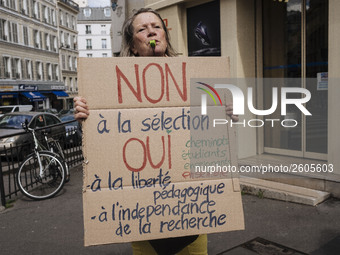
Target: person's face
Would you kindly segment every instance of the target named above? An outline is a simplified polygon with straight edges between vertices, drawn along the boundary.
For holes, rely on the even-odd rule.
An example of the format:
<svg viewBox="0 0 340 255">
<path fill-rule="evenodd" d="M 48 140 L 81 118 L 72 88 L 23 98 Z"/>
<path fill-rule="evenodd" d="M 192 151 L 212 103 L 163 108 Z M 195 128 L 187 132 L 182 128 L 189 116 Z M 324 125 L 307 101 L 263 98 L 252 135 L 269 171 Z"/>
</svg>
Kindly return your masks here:
<svg viewBox="0 0 340 255">
<path fill-rule="evenodd" d="M 167 43 L 164 29 L 163 29 L 161 20 L 154 14 L 150 12 L 146 12 L 137 15 L 132 23 L 133 29 L 133 45 L 131 49 L 135 55 L 144 56 L 164 56 L 167 48 Z M 156 45 L 154 49 L 150 46 L 150 40 L 156 40 Z"/>
</svg>

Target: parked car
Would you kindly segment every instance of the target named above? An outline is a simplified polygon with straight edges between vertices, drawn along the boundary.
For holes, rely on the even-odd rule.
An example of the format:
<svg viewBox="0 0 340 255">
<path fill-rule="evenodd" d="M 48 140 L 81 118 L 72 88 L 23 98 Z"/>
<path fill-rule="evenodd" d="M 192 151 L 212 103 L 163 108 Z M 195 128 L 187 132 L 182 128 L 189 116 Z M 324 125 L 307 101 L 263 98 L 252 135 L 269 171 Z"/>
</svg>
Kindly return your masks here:
<svg viewBox="0 0 340 255">
<path fill-rule="evenodd" d="M 64 115 L 73 114 L 74 114 L 74 109 L 73 108 L 71 109 L 64 109 L 60 110 L 58 114 L 56 114 L 60 117 Z"/>
<path fill-rule="evenodd" d="M 65 124 L 66 137 L 65 138 L 65 146 L 67 147 L 71 147 L 76 146 L 81 144 L 82 137 L 82 133 L 81 126 L 77 120 L 76 121 L 73 114 L 66 114 L 61 116 L 60 117 L 61 121 L 64 122 L 70 122 Z M 72 121 L 73 119 L 73 123 L 68 121 Z"/>
<path fill-rule="evenodd" d="M 10 105 L 6 106 L 0 106 L 0 117 L 7 113 L 14 112 L 20 112 L 27 111 L 31 111 L 33 107 L 32 105 Z"/>
<path fill-rule="evenodd" d="M 50 109 L 40 109 L 36 111 L 40 112 L 44 112 L 51 113 L 57 115 L 58 113 L 58 111 L 57 110 L 53 108 L 48 108 Z"/>
<path fill-rule="evenodd" d="M 54 115 L 49 113 L 39 112 L 18 112 L 14 113 L 10 113 L 3 115 L 0 119 L 0 156 L 11 156 L 12 153 L 15 158 L 17 156 L 21 159 L 25 157 L 32 149 L 33 139 L 31 134 L 27 132 L 21 133 L 25 131 L 21 125 L 27 120 L 29 128 L 41 128 L 50 126 L 61 123 L 61 121 L 58 117 Z M 52 127 L 44 130 L 53 136 L 54 138 L 59 139 L 65 137 L 65 128 L 63 124 L 58 126 Z M 38 137 L 41 137 L 41 131 L 37 132 Z M 12 135 L 9 137 L 3 138 L 3 136 L 7 136 Z M 12 150 L 10 149 L 12 146 Z"/>
</svg>

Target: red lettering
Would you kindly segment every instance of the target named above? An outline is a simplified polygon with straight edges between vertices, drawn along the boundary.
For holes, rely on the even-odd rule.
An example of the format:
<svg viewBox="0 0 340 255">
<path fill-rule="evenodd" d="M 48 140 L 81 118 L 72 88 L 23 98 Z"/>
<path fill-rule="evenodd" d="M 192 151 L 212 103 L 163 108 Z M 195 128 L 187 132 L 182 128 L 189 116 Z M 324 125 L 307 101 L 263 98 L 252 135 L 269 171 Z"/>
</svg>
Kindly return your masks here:
<svg viewBox="0 0 340 255">
<path fill-rule="evenodd" d="M 127 78 L 119 68 L 120 67 L 116 66 L 117 84 L 118 88 L 118 101 L 121 105 L 122 102 L 123 104 L 121 79 L 123 79 L 136 98 L 139 102 L 142 102 L 142 98 L 140 85 L 139 76 L 139 72 L 138 67 L 139 67 L 136 63 L 135 66 L 135 73 L 137 86 L 136 91 L 133 87 Z"/>
<path fill-rule="evenodd" d="M 171 138 L 170 140 L 171 136 L 169 134 L 168 136 L 168 157 L 169 169 L 173 168 L 172 167 L 171 156 Z"/>
<path fill-rule="evenodd" d="M 162 143 L 163 151 L 162 158 L 158 164 L 156 165 L 154 165 L 151 158 L 150 147 L 149 140 L 149 136 L 148 136 L 146 141 L 147 145 L 146 144 L 147 150 L 147 156 L 149 161 L 152 168 L 157 169 L 155 168 L 160 168 L 163 163 L 165 159 L 165 149 L 164 140 L 164 136 L 162 136 Z"/>
<path fill-rule="evenodd" d="M 182 75 L 183 87 L 183 91 L 181 91 L 179 86 L 174 77 L 167 63 L 166 65 L 165 63 L 166 84 L 166 91 L 167 101 L 170 101 L 169 94 L 169 74 L 172 79 L 179 95 L 182 99 L 183 101 L 187 101 L 187 94 L 186 75 L 186 64 L 184 61 L 182 64 Z"/>
<path fill-rule="evenodd" d="M 181 99 L 185 102 L 188 98 L 186 79 L 186 64 L 184 61 L 182 64 L 182 81 L 183 85 L 181 90 L 179 83 L 176 81 L 175 77 L 167 63 L 165 65 L 165 76 L 162 68 L 159 64 L 155 63 L 151 63 L 146 66 L 143 70 L 142 76 L 143 86 L 143 93 L 148 102 L 155 104 L 159 102 L 163 99 L 165 87 L 165 80 L 166 82 L 166 100 L 170 101 L 169 83 L 171 79 Z M 124 82 L 139 102 L 143 102 L 142 97 L 142 93 L 140 84 L 139 71 L 139 65 L 135 64 L 134 67 L 135 70 L 136 86 L 133 86 L 126 76 L 118 66 L 116 66 L 117 85 L 118 93 L 118 101 L 120 104 L 123 103 L 122 87 L 122 83 Z M 146 78 L 148 69 L 153 66 L 159 70 L 160 76 L 160 85 L 151 84 L 148 89 L 159 90 L 160 88 L 160 94 L 159 98 L 155 99 L 150 98 L 147 91 L 147 82 Z"/>
<path fill-rule="evenodd" d="M 138 172 L 144 169 L 146 165 L 147 161 L 146 156 L 146 148 L 144 142 L 136 138 L 130 138 L 125 144 L 123 148 L 123 160 L 125 164 L 125 165 L 129 170 L 134 172 Z M 141 167 L 139 168 L 135 168 L 131 166 L 127 163 L 126 154 L 126 149 L 127 145 L 132 141 L 136 141 L 140 143 L 142 145 L 144 157 L 143 159 L 143 163 Z"/>
<path fill-rule="evenodd" d="M 162 68 L 159 64 L 154 63 L 150 63 L 144 68 L 143 73 L 143 91 L 146 98 L 149 102 L 155 104 L 159 102 L 163 97 L 164 93 L 164 74 Z M 161 94 L 159 98 L 157 99 L 153 99 L 149 97 L 147 93 L 146 82 L 146 71 L 152 66 L 156 66 L 158 69 L 160 73 L 161 77 Z M 153 90 L 158 89 L 158 86 L 152 85 Z"/>
<path fill-rule="evenodd" d="M 142 171 L 146 166 L 148 160 L 149 162 L 151 167 L 155 169 L 157 169 L 161 168 L 165 160 L 166 154 L 166 148 L 164 136 L 161 137 L 162 143 L 162 155 L 160 160 L 156 165 L 152 160 L 150 146 L 150 138 L 148 135 L 146 138 L 146 146 L 145 144 L 142 140 L 135 138 L 131 138 L 127 140 L 123 147 L 123 159 L 124 163 L 128 170 L 135 172 L 137 172 Z M 132 141 L 136 141 L 141 144 L 143 152 L 143 161 L 140 167 L 132 167 L 128 162 L 126 155 L 127 146 L 130 142 L 134 142 Z M 168 160 L 169 168 L 170 170 L 172 166 L 171 157 L 171 137 L 172 136 L 168 135 Z M 155 150 L 156 152 L 161 151 L 159 150 Z M 135 147 L 132 148 L 135 149 Z"/>
</svg>

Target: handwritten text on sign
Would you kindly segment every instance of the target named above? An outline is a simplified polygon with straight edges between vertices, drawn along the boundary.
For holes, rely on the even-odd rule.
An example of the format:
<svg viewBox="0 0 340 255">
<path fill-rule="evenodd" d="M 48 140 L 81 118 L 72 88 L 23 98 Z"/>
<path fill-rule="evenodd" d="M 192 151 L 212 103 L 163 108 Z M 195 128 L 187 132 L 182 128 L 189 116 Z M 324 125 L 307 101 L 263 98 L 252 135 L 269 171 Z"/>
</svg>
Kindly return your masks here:
<svg viewBox="0 0 340 255">
<path fill-rule="evenodd" d="M 228 61 L 224 58 L 161 58 L 157 59 L 153 58 L 118 58 L 113 59 L 84 59 L 79 62 L 79 74 L 80 94 L 84 96 L 91 107 L 91 113 L 84 126 L 84 155 L 86 159 L 83 196 L 84 206 L 85 245 L 126 242 L 240 229 L 238 218 L 241 207 L 239 192 L 234 191 L 234 186 L 232 179 L 205 179 L 192 179 L 191 172 L 198 160 L 203 166 L 216 162 L 223 164 L 232 164 L 230 135 L 225 128 L 220 132 L 216 130 L 212 136 L 205 134 L 213 128 L 208 115 L 193 114 L 190 107 L 190 78 L 199 75 L 203 77 L 226 77 L 228 73 Z M 202 137 L 193 135 L 193 131 L 205 133 Z"/>
</svg>

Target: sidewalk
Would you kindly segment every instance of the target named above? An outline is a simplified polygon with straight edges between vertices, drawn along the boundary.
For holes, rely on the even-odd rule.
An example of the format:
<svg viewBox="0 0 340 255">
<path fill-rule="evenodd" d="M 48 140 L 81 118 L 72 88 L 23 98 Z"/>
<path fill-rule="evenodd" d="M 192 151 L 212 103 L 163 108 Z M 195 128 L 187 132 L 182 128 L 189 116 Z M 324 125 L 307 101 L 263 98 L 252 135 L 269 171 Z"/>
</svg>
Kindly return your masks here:
<svg viewBox="0 0 340 255">
<path fill-rule="evenodd" d="M 66 184 L 62 192 L 55 198 L 43 201 L 34 201 L 21 197 L 15 202 L 13 207 L 0 213 L 0 254 L 93 254 L 97 255 L 106 254 L 133 254 L 129 244 L 116 244 L 87 247 L 83 247 L 83 226 L 81 190 L 82 184 L 82 167 L 71 168 L 71 181 Z M 221 254 L 225 255 L 238 254 L 259 254 L 239 247 L 243 244 L 258 237 L 307 254 L 319 255 L 332 254 L 340 254 L 339 240 L 340 234 L 340 200 L 330 199 L 315 207 L 267 199 L 261 199 L 255 196 L 243 195 L 243 202 L 245 218 L 246 230 L 226 233 L 213 234 L 209 235 L 209 255 Z M 276 255 L 279 253 L 267 253 Z"/>
</svg>

